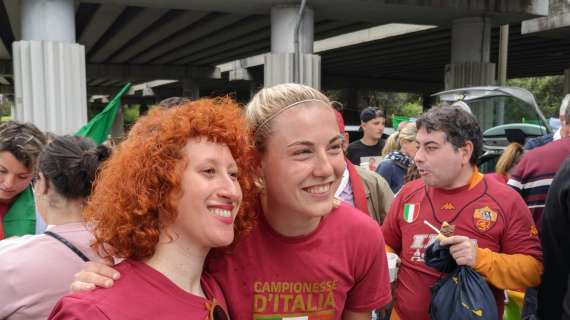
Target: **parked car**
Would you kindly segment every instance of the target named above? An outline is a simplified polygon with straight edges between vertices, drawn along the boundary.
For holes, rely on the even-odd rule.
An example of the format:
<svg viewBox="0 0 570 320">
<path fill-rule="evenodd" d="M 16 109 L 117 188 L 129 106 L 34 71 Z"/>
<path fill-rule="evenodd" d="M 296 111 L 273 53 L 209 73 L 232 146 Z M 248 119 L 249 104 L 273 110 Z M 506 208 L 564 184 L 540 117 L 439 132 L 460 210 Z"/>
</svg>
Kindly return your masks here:
<svg viewBox="0 0 570 320">
<path fill-rule="evenodd" d="M 487 87 L 473 87 L 447 90 L 432 95 L 440 101 L 459 107 L 468 108 L 477 118 L 483 131 L 483 153 L 479 159 L 479 167 L 482 172 L 493 172 L 496 162 L 507 145 L 512 142 L 517 142 L 523 145 L 530 138 L 541 136 L 551 132 L 551 127 L 538 106 L 534 97 L 528 90 L 516 87 L 485 86 Z"/>
</svg>

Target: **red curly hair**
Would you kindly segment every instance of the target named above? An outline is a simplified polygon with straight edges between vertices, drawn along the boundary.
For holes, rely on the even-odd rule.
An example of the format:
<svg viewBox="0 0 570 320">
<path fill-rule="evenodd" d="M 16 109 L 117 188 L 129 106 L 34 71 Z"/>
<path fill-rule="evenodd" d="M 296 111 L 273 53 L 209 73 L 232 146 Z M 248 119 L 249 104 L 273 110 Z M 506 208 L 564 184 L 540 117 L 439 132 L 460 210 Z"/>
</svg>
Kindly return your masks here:
<svg viewBox="0 0 570 320">
<path fill-rule="evenodd" d="M 253 181 L 257 164 L 246 123 L 239 106 L 229 98 L 199 100 L 168 109 L 156 107 L 138 121 L 131 130 L 126 140 L 119 145 L 110 158 L 104 165 L 96 181 L 96 186 L 84 211 L 84 218 L 93 225 L 94 242 L 91 246 L 103 257 L 111 256 L 139 260 L 151 257 L 159 240 L 159 236 L 163 229 L 174 222 L 177 216 L 177 204 L 182 194 L 181 183 L 182 173 L 188 162 L 183 150 L 189 139 L 195 137 L 204 137 L 209 141 L 227 145 L 231 152 L 239 168 L 238 180 L 242 188 L 243 198 L 234 226 L 236 242 L 240 235 L 252 229 L 255 223 L 255 200 L 257 195 Z"/>
</svg>

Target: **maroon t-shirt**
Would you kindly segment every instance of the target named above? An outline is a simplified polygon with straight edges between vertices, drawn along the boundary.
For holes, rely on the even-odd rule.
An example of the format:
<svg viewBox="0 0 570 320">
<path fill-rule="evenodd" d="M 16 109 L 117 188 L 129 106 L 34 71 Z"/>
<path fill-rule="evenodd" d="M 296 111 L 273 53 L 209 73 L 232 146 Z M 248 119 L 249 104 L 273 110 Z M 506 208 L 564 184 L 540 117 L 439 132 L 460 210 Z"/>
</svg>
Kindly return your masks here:
<svg viewBox="0 0 570 320">
<path fill-rule="evenodd" d="M 143 319 L 161 319 L 165 320 L 186 319 L 208 319 L 209 310 L 213 298 L 227 310 L 225 301 L 218 285 L 209 275 L 203 274 L 201 281 L 202 288 L 208 299 L 197 296 L 185 291 L 172 282 L 162 274 L 144 263 L 127 260 L 116 266 L 116 270 L 120 272 L 121 277 L 110 290 L 100 288 L 90 292 L 75 293 L 65 296 L 59 301 L 50 314 L 49 319 Z"/>
<path fill-rule="evenodd" d="M 317 229 L 308 235 L 296 237 L 286 237 L 273 230 L 261 214 L 257 227 L 249 234 L 241 239 L 233 253 L 209 260 L 208 265 L 210 273 L 221 285 L 230 309 L 231 319 L 280 319 L 284 318 L 313 319 L 341 319 L 343 311 L 366 312 L 387 305 L 391 299 L 387 262 L 382 234 L 379 225 L 368 216 L 345 204 L 343 204 L 323 219 Z"/>
<path fill-rule="evenodd" d="M 424 263 L 425 249 L 434 241 L 437 234 L 425 224 L 424 220 L 439 228 L 444 220 L 455 226 L 455 235 L 462 235 L 476 240 L 479 247 L 502 253 L 513 254 L 517 253 L 530 255 L 538 259 L 542 259 L 540 245 L 535 226 L 529 211 L 521 197 L 510 187 L 493 179 L 486 177 L 470 189 L 466 186 L 451 190 L 443 190 L 425 186 L 422 180 L 416 180 L 404 186 L 395 199 L 382 228 L 386 243 L 398 253 L 402 262 L 399 270 L 395 295 L 395 307 L 401 319 L 425 320 L 429 319 L 428 312 L 431 296 L 430 287 L 441 278 L 442 274 Z M 502 314 L 504 299 L 503 291 L 492 287 L 500 313 Z"/>
</svg>

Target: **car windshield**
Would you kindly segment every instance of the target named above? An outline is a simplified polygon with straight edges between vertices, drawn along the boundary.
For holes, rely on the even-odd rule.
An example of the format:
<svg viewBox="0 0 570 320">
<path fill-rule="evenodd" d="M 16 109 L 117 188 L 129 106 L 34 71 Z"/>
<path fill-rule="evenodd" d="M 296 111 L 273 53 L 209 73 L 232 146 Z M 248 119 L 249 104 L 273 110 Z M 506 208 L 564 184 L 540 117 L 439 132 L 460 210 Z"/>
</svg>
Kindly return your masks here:
<svg viewBox="0 0 570 320">
<path fill-rule="evenodd" d="M 515 124 L 523 124 L 529 130 L 534 131 L 538 130 L 538 135 L 546 133 L 549 129 L 541 112 L 537 105 L 533 96 L 528 90 L 515 87 L 498 87 L 491 86 L 487 87 L 473 87 L 449 90 L 433 94 L 438 98 L 440 102 L 466 104 L 477 118 L 483 131 L 499 126 Z"/>
<path fill-rule="evenodd" d="M 478 119 L 482 129 L 484 131 L 490 128 L 505 124 L 524 123 L 533 124 L 542 126 L 543 124 L 539 116 L 533 107 L 520 100 L 510 96 L 495 96 L 482 99 L 472 100 L 467 102 L 473 113 Z"/>
</svg>

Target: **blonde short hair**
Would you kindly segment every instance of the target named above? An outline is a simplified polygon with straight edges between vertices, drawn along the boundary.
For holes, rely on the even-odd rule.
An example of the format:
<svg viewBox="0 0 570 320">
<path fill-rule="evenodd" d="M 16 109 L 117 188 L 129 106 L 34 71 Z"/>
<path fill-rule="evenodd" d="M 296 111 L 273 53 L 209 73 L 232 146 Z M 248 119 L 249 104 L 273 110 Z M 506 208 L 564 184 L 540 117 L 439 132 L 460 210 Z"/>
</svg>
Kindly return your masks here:
<svg viewBox="0 0 570 320">
<path fill-rule="evenodd" d="M 259 91 L 252 99 L 246 107 L 245 115 L 250 127 L 253 131 L 254 141 L 256 149 L 260 152 L 264 151 L 266 139 L 271 134 L 272 123 L 273 117 L 285 109 L 296 103 L 306 100 L 313 100 L 322 101 L 325 105 L 330 105 L 330 100 L 322 93 L 318 90 L 305 85 L 293 83 L 287 83 L 265 88 Z"/>
</svg>

